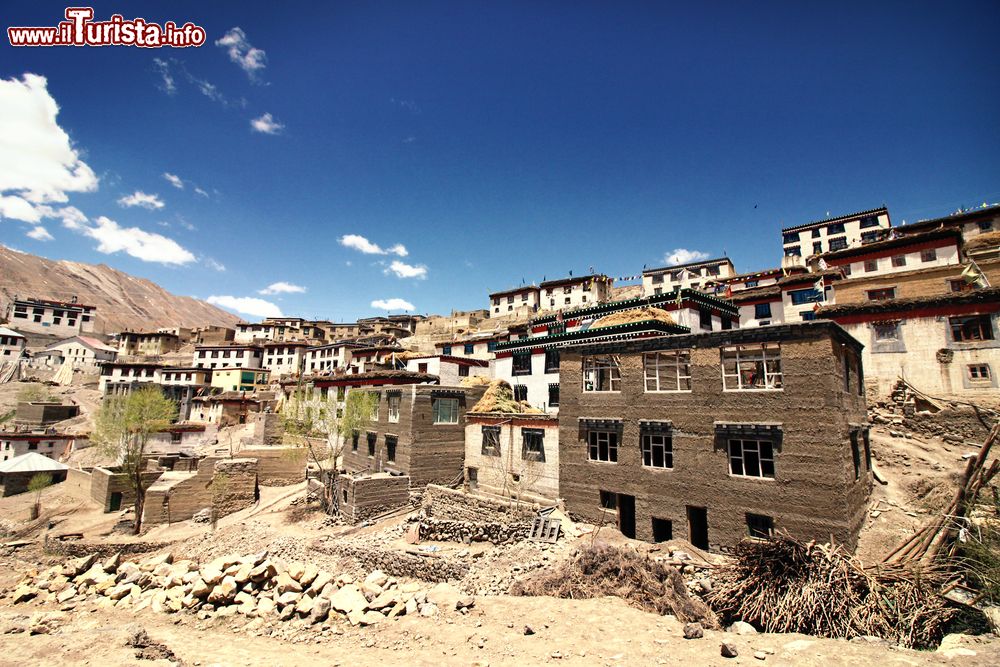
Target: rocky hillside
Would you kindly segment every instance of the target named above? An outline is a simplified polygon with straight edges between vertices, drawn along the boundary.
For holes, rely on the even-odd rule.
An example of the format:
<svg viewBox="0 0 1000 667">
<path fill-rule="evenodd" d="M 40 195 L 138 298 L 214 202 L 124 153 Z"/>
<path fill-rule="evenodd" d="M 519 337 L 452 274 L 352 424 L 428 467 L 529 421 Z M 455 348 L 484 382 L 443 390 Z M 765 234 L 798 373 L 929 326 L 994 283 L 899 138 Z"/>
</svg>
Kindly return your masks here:
<svg viewBox="0 0 1000 667">
<path fill-rule="evenodd" d="M 69 301 L 75 294 L 80 302 L 97 306 L 97 332 L 111 333 L 125 329 L 147 329 L 165 326 L 192 327 L 210 325 L 233 325 L 240 318 L 203 301 L 189 297 L 173 295 L 151 281 L 129 275 L 103 264 L 97 265 L 61 260 L 52 260 L 11 250 L 0 244 L 0 316 L 4 312 L 11 298 L 16 295 Z"/>
</svg>

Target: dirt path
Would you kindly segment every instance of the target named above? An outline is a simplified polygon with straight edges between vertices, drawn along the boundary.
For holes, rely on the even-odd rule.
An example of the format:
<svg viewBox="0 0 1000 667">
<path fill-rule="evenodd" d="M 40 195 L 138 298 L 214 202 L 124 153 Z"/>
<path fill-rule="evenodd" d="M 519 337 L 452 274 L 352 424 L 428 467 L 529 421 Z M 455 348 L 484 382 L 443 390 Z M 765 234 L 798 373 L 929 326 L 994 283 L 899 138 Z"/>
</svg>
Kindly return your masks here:
<svg viewBox="0 0 1000 667">
<path fill-rule="evenodd" d="M 830 640 L 796 635 L 736 635 L 708 630 L 703 639 L 683 640 L 682 625 L 672 617 L 662 617 L 632 609 L 616 598 L 576 601 L 535 598 L 482 598 L 466 617 L 452 611 L 434 618 L 406 617 L 364 629 L 341 624 L 309 641 L 292 642 L 265 635 L 285 624 L 277 622 L 254 633 L 242 631 L 243 619 L 215 620 L 207 624 L 188 614 L 167 616 L 145 611 L 138 614 L 80 609 L 69 613 L 51 635 L 0 634 L 0 665 L 96 665 L 169 664 L 165 661 L 135 660 L 135 650 L 124 647 L 128 635 L 142 626 L 153 640 L 167 646 L 185 665 L 402 665 L 436 667 L 456 665 L 683 665 L 927 665 L 955 663 L 970 667 L 1000 664 L 1000 639 L 965 638 L 937 652 L 909 651 L 861 641 Z M 0 631 L 7 633 L 37 607 L 0 607 Z M 736 659 L 720 657 L 721 641 L 733 642 L 740 654 Z M 525 624 L 531 626 L 536 634 L 524 635 Z M 753 655 L 762 650 L 763 661 Z"/>
</svg>

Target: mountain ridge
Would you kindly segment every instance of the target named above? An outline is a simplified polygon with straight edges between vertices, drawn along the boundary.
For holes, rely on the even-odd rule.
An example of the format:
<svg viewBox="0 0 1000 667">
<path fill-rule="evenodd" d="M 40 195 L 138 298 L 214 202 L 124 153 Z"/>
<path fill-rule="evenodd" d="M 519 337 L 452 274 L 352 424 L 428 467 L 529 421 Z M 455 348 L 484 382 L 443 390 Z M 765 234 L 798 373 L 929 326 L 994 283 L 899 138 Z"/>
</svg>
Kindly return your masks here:
<svg viewBox="0 0 1000 667">
<path fill-rule="evenodd" d="M 95 333 L 113 333 L 124 329 L 147 330 L 170 326 L 189 327 L 213 325 L 231 326 L 242 320 L 237 316 L 197 298 L 172 294 L 151 280 L 134 276 L 104 264 L 90 264 L 69 260 L 54 260 L 0 246 L 0 314 L 6 311 L 7 304 L 16 296 L 69 301 L 74 296 L 82 303 L 97 306 Z"/>
</svg>

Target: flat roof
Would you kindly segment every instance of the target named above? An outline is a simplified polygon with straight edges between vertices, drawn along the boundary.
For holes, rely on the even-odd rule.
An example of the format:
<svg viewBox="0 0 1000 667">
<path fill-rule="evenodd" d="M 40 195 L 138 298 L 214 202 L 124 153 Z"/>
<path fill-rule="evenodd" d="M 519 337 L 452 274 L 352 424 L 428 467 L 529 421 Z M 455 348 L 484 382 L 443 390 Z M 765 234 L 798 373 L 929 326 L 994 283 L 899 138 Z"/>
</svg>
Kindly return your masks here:
<svg viewBox="0 0 1000 667">
<path fill-rule="evenodd" d="M 811 222 L 785 228 L 782 229 L 782 233 L 794 231 L 798 231 L 816 226 L 820 226 L 854 218 L 874 214 L 889 214 L 886 206 L 870 209 L 848 214 Z"/>
<path fill-rule="evenodd" d="M 594 281 L 600 279 L 610 280 L 610 278 L 604 274 L 589 274 L 578 277 L 570 277 L 548 281 L 544 281 L 539 284 L 539 288 L 546 288 L 589 281 Z"/>
<path fill-rule="evenodd" d="M 951 228 L 943 228 L 920 233 L 914 233 L 903 235 L 897 237 L 830 252 L 824 253 L 820 256 L 828 260 L 863 255 L 884 250 L 904 247 L 939 239 L 952 238 L 956 240 L 956 246 L 961 244 L 961 231 Z"/>
<path fill-rule="evenodd" d="M 690 262 L 682 264 L 679 264 L 644 270 L 641 275 L 648 275 L 671 272 L 677 270 L 695 267 L 714 266 L 728 263 L 732 266 L 732 262 L 727 256 L 714 259 Z"/>
</svg>

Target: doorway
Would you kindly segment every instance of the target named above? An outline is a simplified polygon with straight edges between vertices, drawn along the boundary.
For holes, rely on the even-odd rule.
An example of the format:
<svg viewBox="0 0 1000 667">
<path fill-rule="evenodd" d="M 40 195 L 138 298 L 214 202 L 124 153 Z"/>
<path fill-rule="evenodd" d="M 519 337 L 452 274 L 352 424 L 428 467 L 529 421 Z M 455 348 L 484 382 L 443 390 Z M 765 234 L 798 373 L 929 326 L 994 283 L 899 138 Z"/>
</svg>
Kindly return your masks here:
<svg viewBox="0 0 1000 667">
<path fill-rule="evenodd" d="M 624 536 L 630 538 L 634 539 L 636 535 L 635 528 L 635 497 L 630 495 L 618 494 L 617 498 L 618 510 L 618 517 L 619 529 Z"/>
<path fill-rule="evenodd" d="M 707 508 L 699 507 L 687 506 L 687 514 L 689 529 L 690 542 L 696 547 L 703 550 L 709 550 L 709 544 L 707 514 Z"/>
<path fill-rule="evenodd" d="M 122 492 L 112 492 L 110 495 L 109 508 L 109 512 L 115 512 L 120 510 L 123 498 Z"/>
<path fill-rule="evenodd" d="M 672 539 L 672 521 L 664 519 L 653 517 L 652 522 L 653 539 L 654 543 L 659 543 L 668 541 Z"/>
</svg>

